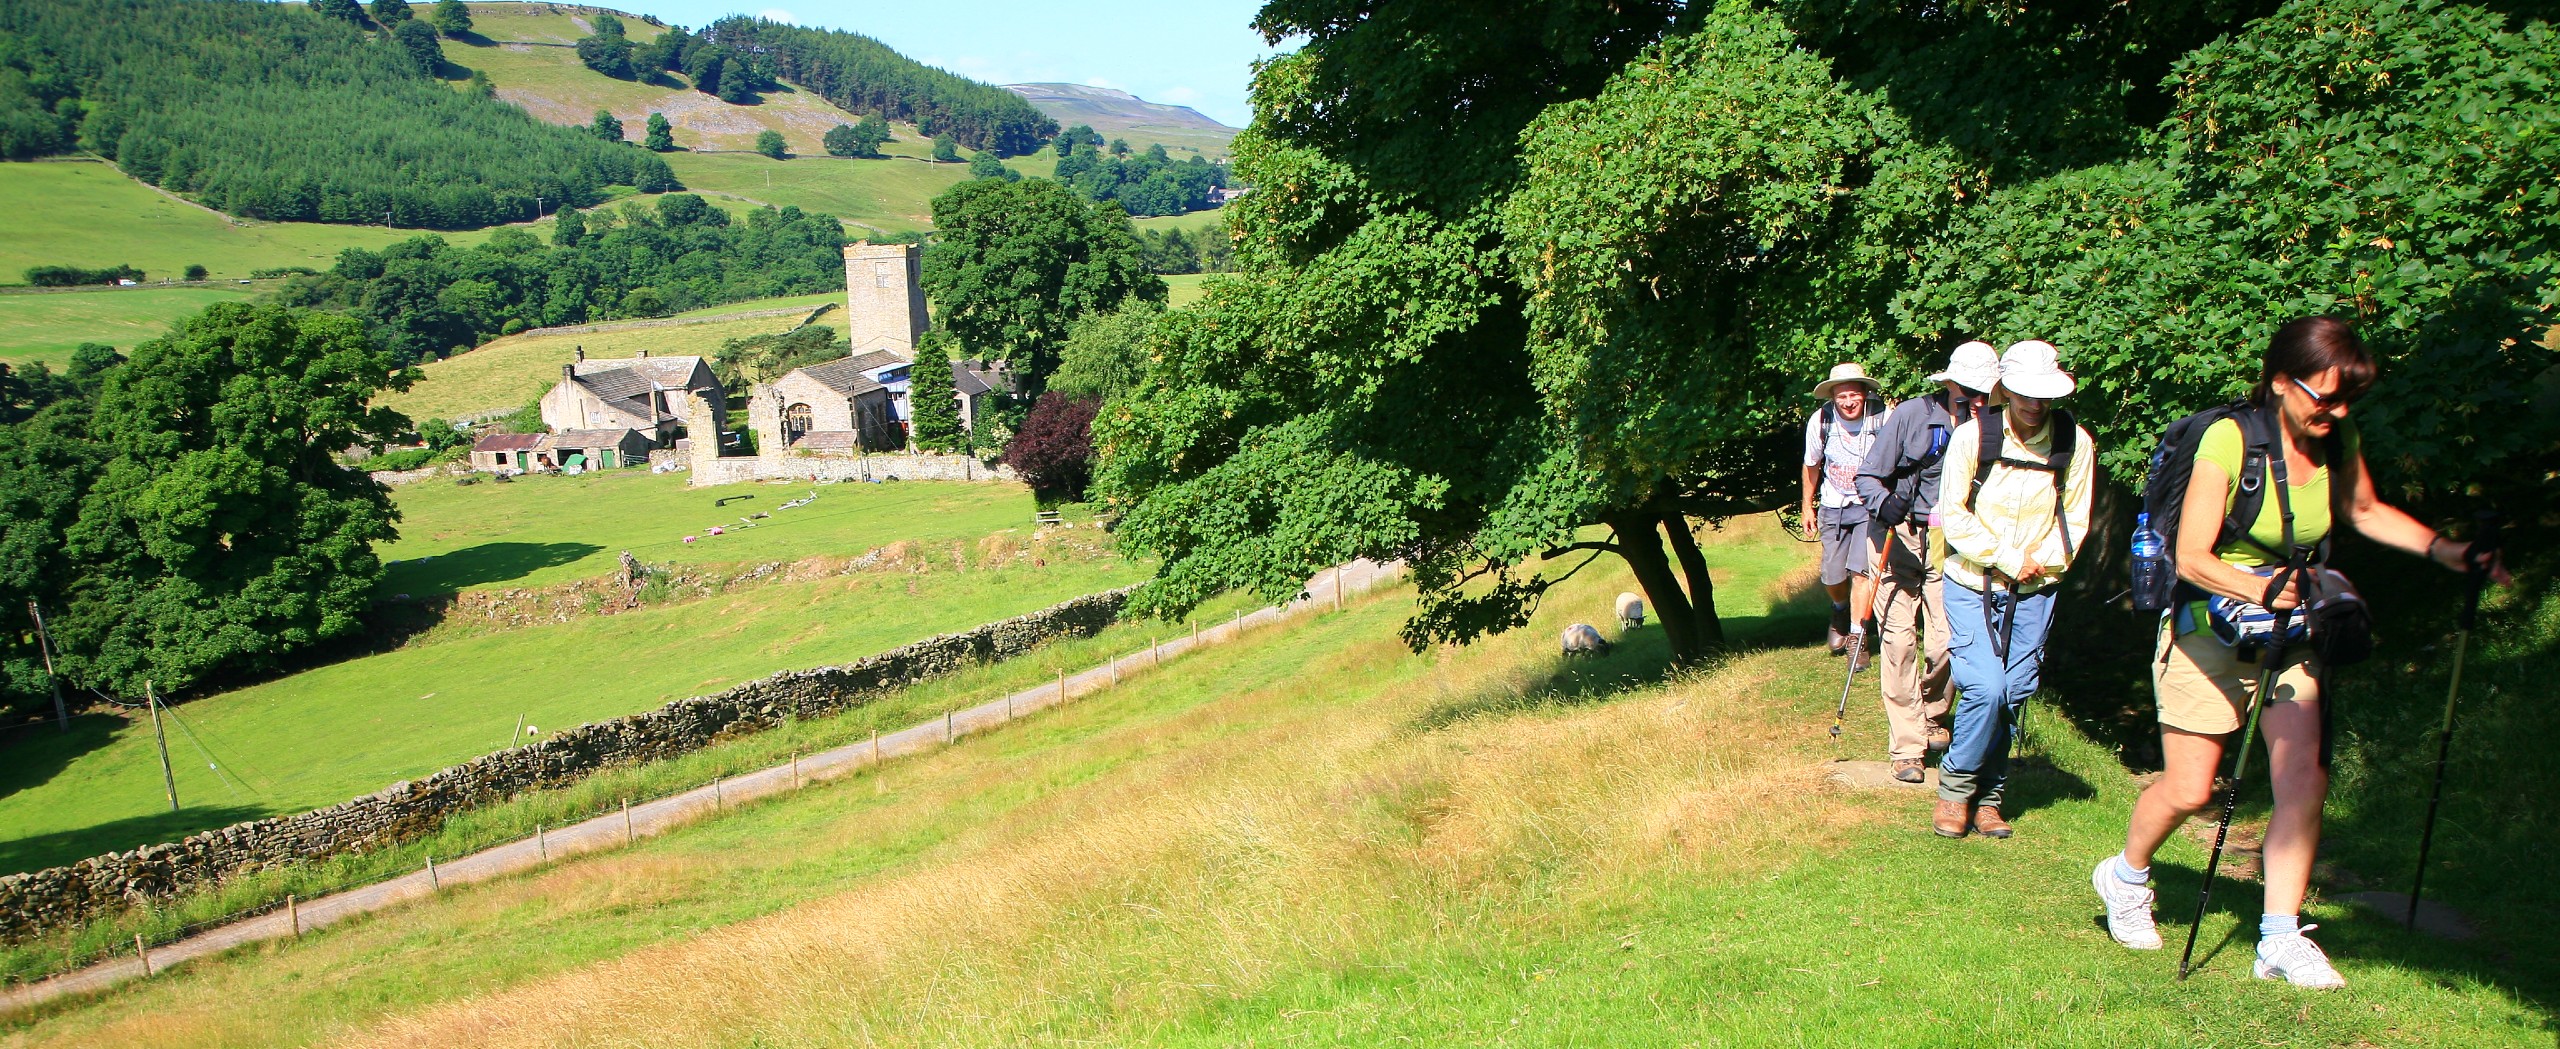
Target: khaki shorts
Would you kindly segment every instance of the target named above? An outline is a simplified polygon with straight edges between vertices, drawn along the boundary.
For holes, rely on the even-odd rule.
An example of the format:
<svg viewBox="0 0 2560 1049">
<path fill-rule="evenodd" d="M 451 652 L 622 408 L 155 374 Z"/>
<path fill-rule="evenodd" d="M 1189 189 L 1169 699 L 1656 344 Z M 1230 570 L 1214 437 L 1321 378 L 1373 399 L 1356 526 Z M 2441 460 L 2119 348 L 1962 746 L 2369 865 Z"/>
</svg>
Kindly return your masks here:
<svg viewBox="0 0 2560 1049">
<path fill-rule="evenodd" d="M 2224 644 L 2207 628 L 2172 637 L 2176 615 L 2163 615 L 2152 666 L 2160 722 L 2169 727 L 2206 735 L 2224 735 L 2241 729 L 2250 693 L 2255 690 L 2261 669 L 2260 663 L 2240 660 L 2233 647 Z M 2307 644 L 2287 648 L 2270 703 L 2315 702 L 2320 698 L 2317 673 Z"/>
</svg>

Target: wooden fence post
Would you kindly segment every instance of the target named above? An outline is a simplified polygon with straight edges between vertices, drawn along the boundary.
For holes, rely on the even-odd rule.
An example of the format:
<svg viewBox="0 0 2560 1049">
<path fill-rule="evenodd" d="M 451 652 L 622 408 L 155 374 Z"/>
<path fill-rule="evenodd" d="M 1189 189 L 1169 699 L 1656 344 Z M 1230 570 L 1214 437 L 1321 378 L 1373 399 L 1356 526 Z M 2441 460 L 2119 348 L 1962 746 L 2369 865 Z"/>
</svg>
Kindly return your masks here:
<svg viewBox="0 0 2560 1049">
<path fill-rule="evenodd" d="M 803 788 L 804 783 L 800 767 L 801 755 L 796 749 L 793 754 L 792 765 L 795 790 Z"/>
<path fill-rule="evenodd" d="M 143 974 L 147 977 L 152 975 L 152 969 L 143 935 L 136 933 L 135 942 L 137 954 L 140 959 L 143 970 Z"/>
<path fill-rule="evenodd" d="M 539 859 L 547 862 L 547 841 L 544 824 L 537 823 L 537 846 Z"/>
<path fill-rule="evenodd" d="M 954 738 L 954 713 L 952 709 L 946 707 L 945 724 L 945 744 L 952 742 Z"/>
<path fill-rule="evenodd" d="M 298 902 L 295 895 L 288 894 L 286 901 L 291 936 L 299 938 L 301 931 L 298 915 Z"/>
<path fill-rule="evenodd" d="M 626 845 L 632 844 L 635 840 L 635 833 L 630 808 L 630 799 L 626 796 L 621 799 L 622 814 L 624 818 L 626 833 Z"/>
<path fill-rule="evenodd" d="M 715 813 L 724 810 L 724 799 L 719 777 L 715 775 L 711 785 L 714 791 L 715 799 Z"/>
<path fill-rule="evenodd" d="M 425 860 L 425 871 L 430 879 L 431 891 L 440 891 L 440 880 L 431 854 Z"/>
<path fill-rule="evenodd" d="M 1059 671 L 1058 684 L 1058 698 L 1059 702 L 1062 706 L 1068 699 L 1066 679 L 1066 673 L 1063 669 Z"/>
</svg>

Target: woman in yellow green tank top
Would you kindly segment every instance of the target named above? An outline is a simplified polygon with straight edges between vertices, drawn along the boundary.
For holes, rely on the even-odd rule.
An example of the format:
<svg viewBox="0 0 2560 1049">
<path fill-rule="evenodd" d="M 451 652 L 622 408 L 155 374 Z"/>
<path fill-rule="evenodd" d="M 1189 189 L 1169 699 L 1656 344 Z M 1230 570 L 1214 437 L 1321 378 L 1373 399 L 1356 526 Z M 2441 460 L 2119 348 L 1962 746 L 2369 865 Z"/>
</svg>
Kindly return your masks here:
<svg viewBox="0 0 2560 1049">
<path fill-rule="evenodd" d="M 2259 716 L 2275 798 L 2263 854 L 2265 910 L 2254 973 L 2305 987 L 2338 987 L 2344 982 L 2298 921 L 2317 842 L 2329 778 L 2321 755 L 2320 668 L 2305 645 L 2262 645 L 2250 661 L 2211 629 L 2201 601 L 2164 613 L 2153 669 L 2163 735 L 2164 772 L 2137 800 L 2123 853 L 2099 862 L 2091 881 L 2106 905 L 2111 936 L 2129 948 L 2156 949 L 2162 945 L 2152 918 L 2148 868 L 2154 852 L 2186 819 L 2207 807 L 2227 739 L 2237 730 L 2265 659 L 2279 668 Z M 2309 546 L 2332 533 L 2332 506 L 2344 508 L 2347 524 L 2367 538 L 2465 572 L 2470 546 L 2450 540 L 2376 497 L 2350 416 L 2352 403 L 2370 388 L 2377 374 L 2373 359 L 2345 321 L 2318 316 L 2288 323 L 2271 339 L 2251 401 L 2278 417 L 2276 454 L 2283 455 L 2296 544 Z M 2267 600 L 2267 578 L 2250 570 L 2280 565 L 2286 554 L 2279 500 L 2269 491 L 2244 536 L 2216 549 L 2217 531 L 2242 483 L 2243 437 L 2238 423 L 2224 419 L 2209 428 L 2200 443 L 2183 504 L 2176 558 L 2180 580 L 2211 595 L 2252 603 Z M 2298 605 L 2297 589 L 2290 581 L 2268 604 L 2279 611 Z M 2331 485 L 2342 485 L 2344 498 L 2332 499 Z"/>
</svg>

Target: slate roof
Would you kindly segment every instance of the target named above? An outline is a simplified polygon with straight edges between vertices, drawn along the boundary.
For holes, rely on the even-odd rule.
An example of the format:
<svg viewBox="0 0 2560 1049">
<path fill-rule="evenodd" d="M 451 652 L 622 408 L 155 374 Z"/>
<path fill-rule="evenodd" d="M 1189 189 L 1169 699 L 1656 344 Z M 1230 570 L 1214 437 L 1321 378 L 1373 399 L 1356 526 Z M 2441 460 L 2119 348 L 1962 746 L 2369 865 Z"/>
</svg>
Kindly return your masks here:
<svg viewBox="0 0 2560 1049">
<path fill-rule="evenodd" d="M 1000 366 L 971 361 L 954 361 L 952 367 L 955 390 L 963 396 L 975 396 L 983 394 L 1009 392 L 1012 387 L 1012 374 Z M 972 369 L 971 364 L 980 364 Z"/>
<path fill-rule="evenodd" d="M 510 452 L 532 450 L 538 447 L 545 434 L 492 434 L 480 438 L 473 446 L 474 452 Z"/>
<path fill-rule="evenodd" d="M 579 451 L 598 448 L 619 448 L 627 440 L 637 435 L 629 428 L 615 429 L 571 430 L 543 436 L 539 447 L 544 450 L 564 450 Z"/>
<path fill-rule="evenodd" d="M 685 389 L 692 380 L 696 367 L 704 360 L 698 356 L 652 356 L 643 358 L 579 360 L 572 363 L 573 374 L 583 378 L 595 373 L 618 370 L 630 370 L 666 389 Z"/>
<path fill-rule="evenodd" d="M 803 374 L 847 398 L 882 388 L 881 384 L 872 379 L 868 373 L 910 362 L 910 357 L 888 350 L 874 350 L 842 359 L 803 368 Z"/>
</svg>

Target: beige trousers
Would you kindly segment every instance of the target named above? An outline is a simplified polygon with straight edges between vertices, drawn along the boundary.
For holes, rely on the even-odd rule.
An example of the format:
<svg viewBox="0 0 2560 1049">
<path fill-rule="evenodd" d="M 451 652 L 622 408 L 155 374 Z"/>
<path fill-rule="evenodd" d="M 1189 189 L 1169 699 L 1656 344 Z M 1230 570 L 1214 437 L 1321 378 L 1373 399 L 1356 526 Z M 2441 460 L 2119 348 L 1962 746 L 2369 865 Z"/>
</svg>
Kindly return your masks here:
<svg viewBox="0 0 2560 1049">
<path fill-rule="evenodd" d="M 1950 678 L 1949 634 L 1942 594 L 1943 576 L 1939 568 L 1915 569 L 1911 564 L 1926 561 L 1925 528 L 1906 522 L 1887 531 L 1885 542 L 1901 549 L 1889 550 L 1878 576 L 1877 621 L 1881 636 L 1881 694 L 1890 732 L 1889 755 L 1893 760 L 1925 759 L 1928 725 L 1946 721 L 1954 701 Z M 1922 618 L 1926 619 L 1926 659 L 1922 660 Z"/>
</svg>

